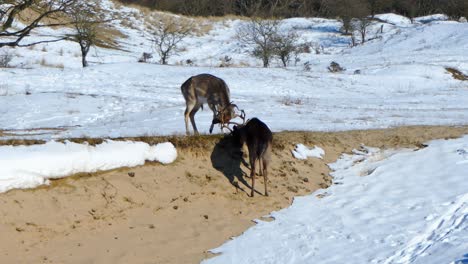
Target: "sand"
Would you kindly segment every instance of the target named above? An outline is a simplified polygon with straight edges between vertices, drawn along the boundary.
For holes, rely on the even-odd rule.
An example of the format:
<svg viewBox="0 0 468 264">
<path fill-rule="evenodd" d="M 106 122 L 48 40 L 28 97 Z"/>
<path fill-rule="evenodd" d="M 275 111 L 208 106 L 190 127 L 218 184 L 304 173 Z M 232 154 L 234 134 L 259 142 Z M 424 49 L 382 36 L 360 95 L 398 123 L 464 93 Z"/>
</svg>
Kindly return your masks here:
<svg viewBox="0 0 468 264">
<path fill-rule="evenodd" d="M 90 174 L 82 174 L 54 181 L 51 185 L 29 190 L 14 190 L 0 195 L 0 263 L 198 263 L 203 259 L 212 256 L 206 251 L 218 246 L 233 236 L 237 236 L 254 224 L 252 220 L 266 215 L 272 211 L 287 207 L 295 196 L 308 194 L 319 188 L 327 188 L 332 182 L 327 164 L 336 160 L 341 153 L 348 152 L 362 145 L 385 148 L 398 148 L 403 147 L 422 148 L 424 142 L 433 139 L 458 137 L 468 133 L 468 127 L 404 127 L 395 129 L 337 132 L 282 132 L 274 135 L 274 155 L 268 184 L 270 197 L 263 196 L 263 177 L 256 177 L 256 197 L 248 197 L 250 179 L 241 175 L 250 173 L 233 150 L 229 141 L 216 137 L 203 137 L 197 146 L 197 138 L 171 138 L 179 152 L 179 159 L 174 163 L 166 166 L 151 162 L 143 166 Z M 326 152 L 324 159 L 295 160 L 290 153 L 297 143 L 321 146 Z M 164 140 L 152 138 L 148 142 Z"/>
</svg>

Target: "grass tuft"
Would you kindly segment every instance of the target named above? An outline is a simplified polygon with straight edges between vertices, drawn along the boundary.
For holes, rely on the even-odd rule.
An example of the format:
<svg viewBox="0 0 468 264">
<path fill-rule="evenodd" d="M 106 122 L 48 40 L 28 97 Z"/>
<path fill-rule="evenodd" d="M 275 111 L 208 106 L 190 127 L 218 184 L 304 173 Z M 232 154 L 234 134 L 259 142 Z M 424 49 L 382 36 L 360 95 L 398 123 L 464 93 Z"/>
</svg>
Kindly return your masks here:
<svg viewBox="0 0 468 264">
<path fill-rule="evenodd" d="M 467 81 L 468 79 L 468 75 L 466 75 L 457 69 L 450 67 L 445 67 L 446 71 L 450 73 L 454 79 L 460 80 L 463 81 Z"/>
</svg>

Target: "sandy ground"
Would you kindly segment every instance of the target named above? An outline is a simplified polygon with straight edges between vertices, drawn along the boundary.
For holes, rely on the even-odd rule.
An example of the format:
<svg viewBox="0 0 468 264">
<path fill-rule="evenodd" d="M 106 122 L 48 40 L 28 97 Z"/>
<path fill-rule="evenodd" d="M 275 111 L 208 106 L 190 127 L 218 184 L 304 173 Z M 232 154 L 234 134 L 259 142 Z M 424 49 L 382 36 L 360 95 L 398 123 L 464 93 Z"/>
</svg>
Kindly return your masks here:
<svg viewBox="0 0 468 264">
<path fill-rule="evenodd" d="M 307 194 L 319 188 L 325 188 L 332 183 L 326 164 L 335 161 L 341 153 L 348 152 L 362 144 L 383 148 L 406 147 L 421 148 L 423 142 L 433 139 L 458 137 L 468 133 L 468 127 L 405 127 L 396 129 L 338 132 L 334 133 L 312 132 L 282 132 L 274 135 L 274 152 L 269 184 L 270 197 L 263 196 L 263 177 L 258 177 L 256 184 L 257 195 L 253 198 L 248 197 L 250 179 L 244 176 L 249 171 L 242 162 L 229 140 L 218 137 L 204 137 L 201 144 L 193 144 L 198 139 L 181 137 L 174 142 L 179 152 L 179 158 L 175 163 L 167 166 L 151 163 L 144 166 L 91 174 L 84 174 L 53 181 L 51 185 L 31 190 L 14 190 L 0 195 L 0 263 L 197 263 L 211 255 L 206 251 L 218 246 L 231 237 L 240 234 L 253 224 L 252 219 L 259 218 L 272 211 L 287 207 L 295 196 Z M 301 161 L 292 158 L 291 151 L 296 143 L 303 143 L 310 146 L 317 145 L 326 150 L 325 160 L 313 159 Z"/>
</svg>

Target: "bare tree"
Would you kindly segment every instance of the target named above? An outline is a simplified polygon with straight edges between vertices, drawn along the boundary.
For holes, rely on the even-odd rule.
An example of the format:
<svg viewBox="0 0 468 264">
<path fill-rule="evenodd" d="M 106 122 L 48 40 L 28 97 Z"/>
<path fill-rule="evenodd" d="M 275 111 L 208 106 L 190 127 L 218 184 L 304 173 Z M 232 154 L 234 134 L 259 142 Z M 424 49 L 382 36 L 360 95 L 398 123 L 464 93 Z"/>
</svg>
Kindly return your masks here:
<svg viewBox="0 0 468 264">
<path fill-rule="evenodd" d="M 371 19 L 367 17 L 360 17 L 360 18 L 356 20 L 356 24 L 355 28 L 357 29 L 360 34 L 361 38 L 361 44 L 364 44 L 366 40 L 366 36 L 368 27 L 371 25 Z"/>
<path fill-rule="evenodd" d="M 6 1 L 2 0 L 0 3 L 0 47 L 10 46 L 11 47 L 18 47 L 31 46 L 40 43 L 56 42 L 65 39 L 65 36 L 49 36 L 45 39 L 23 44 L 23 40 L 30 35 L 32 31 L 38 28 L 58 26 L 70 24 L 68 21 L 61 20 L 62 17 L 66 15 L 77 0 L 8 0 Z M 14 23 L 19 20 L 23 22 L 20 24 Z M 26 9 L 28 14 L 26 17 L 25 13 Z"/>
<path fill-rule="evenodd" d="M 161 64 L 166 64 L 169 57 L 174 54 L 176 54 L 181 51 L 178 46 L 182 40 L 192 34 L 193 28 L 188 22 L 171 17 L 161 20 L 151 27 L 150 29 L 152 36 L 151 40 L 154 44 L 155 48 L 159 55 Z"/>
<path fill-rule="evenodd" d="M 299 49 L 299 45 L 297 43 L 298 39 L 298 35 L 294 32 L 290 32 L 286 34 L 279 33 L 277 34 L 275 39 L 274 40 L 274 52 L 276 56 L 280 59 L 284 67 L 287 67 L 292 55 Z"/>
<path fill-rule="evenodd" d="M 74 12 L 71 14 L 73 22 L 73 25 L 75 32 L 70 39 L 78 43 L 79 44 L 82 58 L 82 66 L 87 68 L 88 64 L 86 57 L 91 47 L 97 43 L 97 28 L 98 24 L 97 20 L 96 7 L 92 5 L 82 3 L 84 4 L 79 4 L 74 7 Z"/>
<path fill-rule="evenodd" d="M 275 42 L 278 37 L 278 30 L 279 20 L 262 20 L 257 18 L 253 18 L 250 22 L 241 27 L 237 31 L 237 38 L 239 41 L 241 43 L 248 46 L 253 46 L 251 53 L 253 56 L 261 59 L 263 63 L 263 67 L 268 67 L 270 63 L 271 59 L 275 54 Z"/>
<path fill-rule="evenodd" d="M 367 16 L 369 13 L 367 5 L 363 0 L 330 0 L 330 7 L 333 11 L 333 14 L 339 16 L 343 24 L 341 30 L 345 35 L 350 35 L 354 30 L 352 20 L 354 18 Z"/>
</svg>

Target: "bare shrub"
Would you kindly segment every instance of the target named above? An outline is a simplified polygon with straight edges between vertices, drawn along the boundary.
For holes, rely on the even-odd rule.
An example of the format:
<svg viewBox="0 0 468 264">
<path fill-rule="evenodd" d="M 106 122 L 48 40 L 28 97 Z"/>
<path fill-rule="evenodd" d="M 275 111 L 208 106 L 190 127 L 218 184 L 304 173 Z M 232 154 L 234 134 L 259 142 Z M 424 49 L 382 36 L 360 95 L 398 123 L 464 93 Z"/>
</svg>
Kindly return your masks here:
<svg viewBox="0 0 468 264">
<path fill-rule="evenodd" d="M 331 65 L 327 67 L 328 70 L 333 73 L 341 72 L 345 70 L 346 69 L 342 67 L 336 62 L 333 61 L 329 64 Z"/>
<path fill-rule="evenodd" d="M 256 18 L 252 18 L 249 23 L 245 24 L 237 30 L 237 38 L 240 43 L 248 46 L 249 47 L 253 47 L 250 52 L 254 57 L 261 59 L 263 63 L 263 67 L 268 67 L 270 64 L 272 58 L 275 54 L 275 42 L 278 36 L 278 30 L 279 20 L 263 20 Z"/>
<path fill-rule="evenodd" d="M 223 57 L 219 60 L 221 61 L 219 67 L 228 67 L 232 66 L 232 58 L 229 56 L 227 55 Z"/>
<path fill-rule="evenodd" d="M 371 19 L 370 19 L 367 17 L 362 17 L 353 21 L 354 24 L 353 28 L 355 28 L 359 33 L 361 37 L 361 44 L 364 44 L 366 40 L 366 37 L 368 28 L 371 24 Z"/>
<path fill-rule="evenodd" d="M 193 30 L 193 26 L 187 21 L 181 20 L 171 17 L 167 17 L 163 19 L 151 25 L 150 24 L 151 40 L 153 43 L 156 50 L 160 57 L 160 64 L 167 64 L 167 61 L 171 55 L 178 54 L 181 50 L 178 46 L 183 39 L 191 35 L 191 33 Z"/>
<path fill-rule="evenodd" d="M 5 51 L 1 54 L 0 55 L 0 68 L 8 68 L 12 66 L 10 64 L 13 58 L 13 57 L 12 53 L 8 52 L 9 51 Z"/>
<path fill-rule="evenodd" d="M 186 59 L 185 64 L 191 66 L 195 65 L 194 64 L 194 61 L 190 59 Z"/>
<path fill-rule="evenodd" d="M 303 105 L 304 103 L 301 98 L 294 98 L 288 95 L 281 98 L 280 103 L 287 106 L 298 105 Z"/>
<path fill-rule="evenodd" d="M 152 54 L 147 52 L 143 52 L 141 56 L 138 61 L 138 62 L 143 63 L 147 63 L 149 59 L 153 58 Z"/>
<path fill-rule="evenodd" d="M 275 38 L 274 41 L 274 53 L 281 61 L 284 67 L 288 65 L 292 55 L 295 54 L 297 55 L 297 51 L 299 50 L 299 46 L 297 43 L 298 39 L 298 35 L 294 32 L 290 32 L 286 34 L 282 33 L 277 33 Z"/>
<path fill-rule="evenodd" d="M 447 67 L 445 68 L 447 72 L 451 73 L 453 78 L 459 80 L 464 81 L 468 81 L 468 75 L 467 75 L 463 73 L 457 69 L 451 67 Z"/>
</svg>

